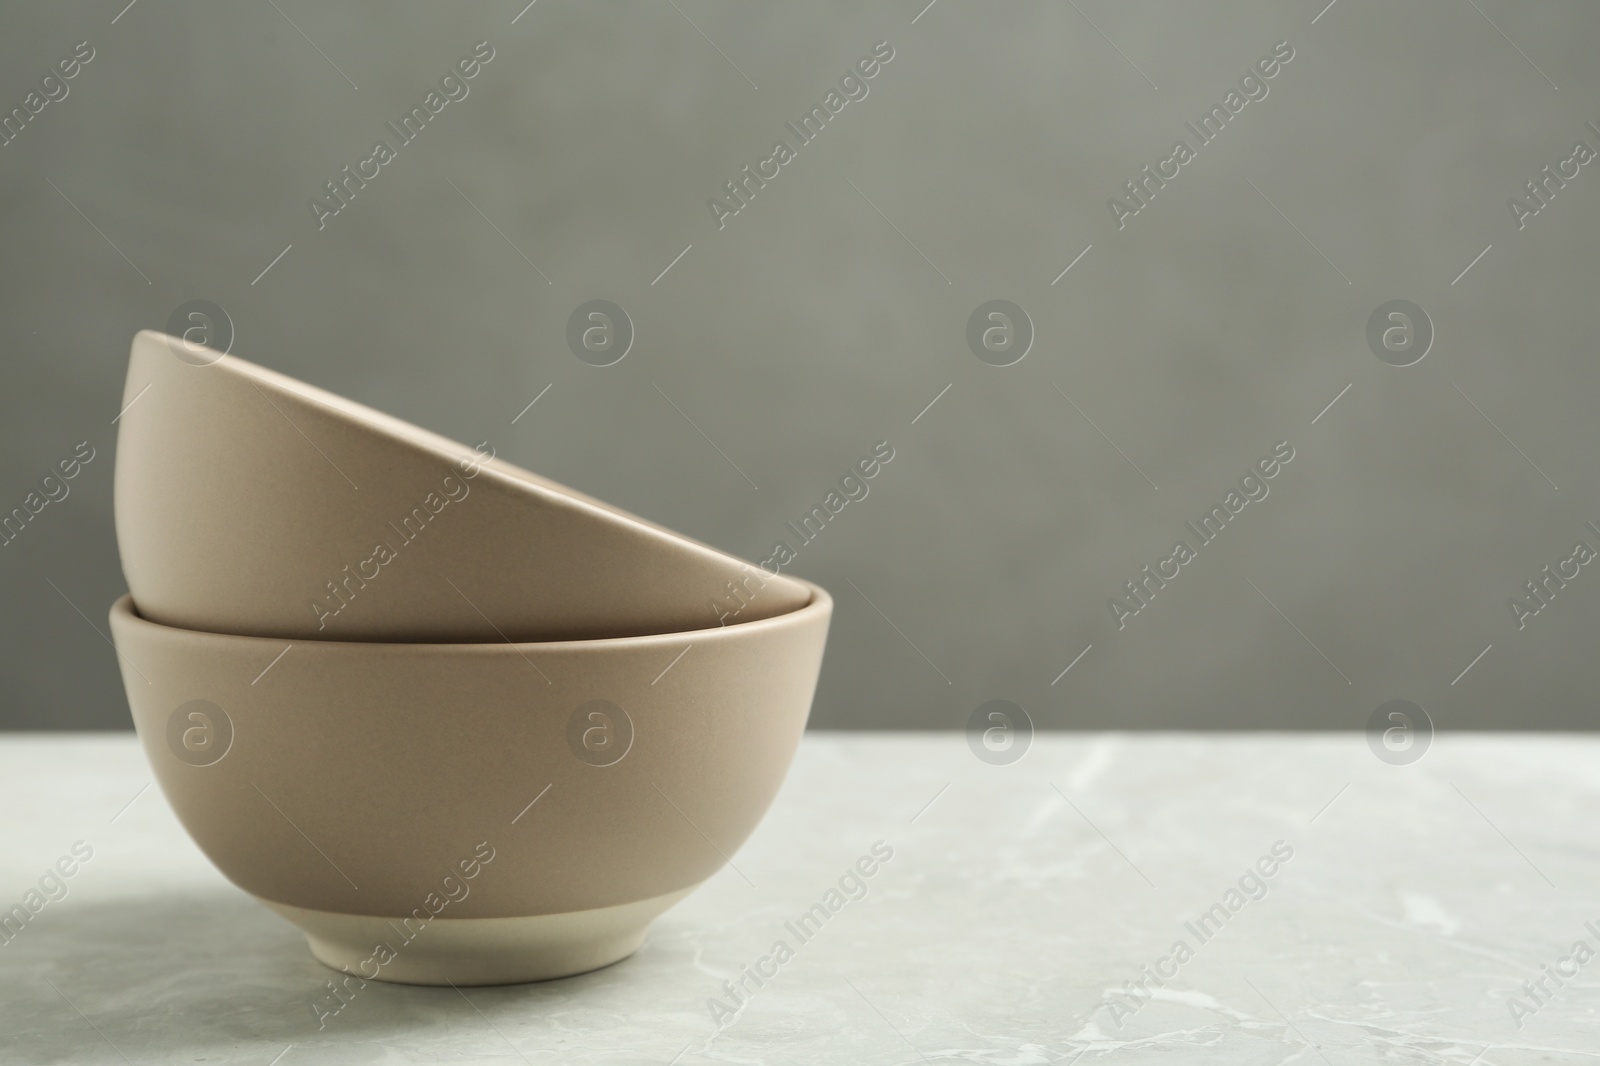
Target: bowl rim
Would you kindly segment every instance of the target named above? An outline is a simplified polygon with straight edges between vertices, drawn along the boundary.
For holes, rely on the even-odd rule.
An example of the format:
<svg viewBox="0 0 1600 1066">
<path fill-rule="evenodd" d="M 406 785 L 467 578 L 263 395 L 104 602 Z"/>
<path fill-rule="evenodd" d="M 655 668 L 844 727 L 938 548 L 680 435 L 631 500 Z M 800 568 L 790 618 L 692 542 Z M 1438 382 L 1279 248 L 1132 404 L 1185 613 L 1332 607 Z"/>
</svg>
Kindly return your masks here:
<svg viewBox="0 0 1600 1066">
<path fill-rule="evenodd" d="M 294 637 L 257 636 L 192 629 L 166 625 L 139 615 L 130 592 L 119 595 L 110 608 L 109 619 L 114 629 L 120 624 L 154 632 L 165 639 L 201 640 L 213 645 L 234 643 L 242 647 L 278 647 L 286 643 L 308 646 L 312 649 L 347 649 L 349 653 L 414 655 L 420 653 L 467 655 L 498 654 L 510 650 L 518 654 L 529 651 L 598 651 L 647 648 L 657 645 L 675 647 L 684 643 L 721 642 L 757 635 L 771 629 L 802 627 L 831 616 L 833 599 L 823 587 L 802 578 L 788 577 L 811 593 L 805 604 L 793 610 L 759 619 L 698 629 L 630 636 L 527 642 L 502 641 L 434 642 L 350 641 Z"/>
</svg>

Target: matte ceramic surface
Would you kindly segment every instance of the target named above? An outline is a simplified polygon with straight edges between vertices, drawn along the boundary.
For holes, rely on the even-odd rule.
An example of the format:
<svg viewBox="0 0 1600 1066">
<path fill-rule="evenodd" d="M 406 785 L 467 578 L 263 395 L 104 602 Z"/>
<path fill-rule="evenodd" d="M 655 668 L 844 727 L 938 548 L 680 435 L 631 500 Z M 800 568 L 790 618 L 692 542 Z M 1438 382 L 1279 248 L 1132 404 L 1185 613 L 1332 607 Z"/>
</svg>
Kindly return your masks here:
<svg viewBox="0 0 1600 1066">
<path fill-rule="evenodd" d="M 139 618 L 126 595 L 111 608 L 111 625 L 136 728 L 164 795 L 201 850 L 237 885 L 261 899 L 305 910 L 380 918 L 482 919 L 561 915 L 636 903 L 692 888 L 721 867 L 756 826 L 780 786 L 806 722 L 831 616 L 831 598 L 809 585 L 810 602 L 798 611 L 765 620 L 679 634 L 539 644 L 404 644 L 282 640 L 181 630 Z"/>
<path fill-rule="evenodd" d="M 304 931 L 314 957 L 328 966 L 367 979 L 407 984 L 493 985 L 546 980 L 583 973 L 620 961 L 638 950 L 652 921 L 690 892 L 684 889 L 659 897 L 616 906 L 563 914 L 499 918 L 380 918 L 303 909 L 265 900 L 259 901 Z"/>
<path fill-rule="evenodd" d="M 492 447 L 468 447 L 251 363 L 145 330 L 133 342 L 119 427 L 115 479 L 115 520 L 124 573 L 141 615 L 164 624 L 212 632 L 314 639 L 428 642 L 568 639 L 675 632 L 780 615 L 806 603 L 806 588 L 491 457 Z"/>
</svg>

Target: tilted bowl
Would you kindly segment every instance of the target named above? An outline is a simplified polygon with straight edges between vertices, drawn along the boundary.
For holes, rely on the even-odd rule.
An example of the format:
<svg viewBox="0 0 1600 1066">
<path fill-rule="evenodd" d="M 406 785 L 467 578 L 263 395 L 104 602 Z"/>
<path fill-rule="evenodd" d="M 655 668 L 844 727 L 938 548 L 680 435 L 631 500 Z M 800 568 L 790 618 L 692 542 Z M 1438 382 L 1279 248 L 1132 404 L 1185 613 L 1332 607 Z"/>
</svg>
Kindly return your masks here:
<svg viewBox="0 0 1600 1066">
<path fill-rule="evenodd" d="M 803 584 L 744 562 L 493 457 L 493 443 L 469 447 L 249 362 L 149 330 L 133 340 L 120 424 L 114 482 L 116 532 L 128 586 L 143 617 L 186 629 L 290 638 L 419 642 L 572 639 L 676 632 L 779 615 L 805 605 L 809 594 Z"/>
</svg>

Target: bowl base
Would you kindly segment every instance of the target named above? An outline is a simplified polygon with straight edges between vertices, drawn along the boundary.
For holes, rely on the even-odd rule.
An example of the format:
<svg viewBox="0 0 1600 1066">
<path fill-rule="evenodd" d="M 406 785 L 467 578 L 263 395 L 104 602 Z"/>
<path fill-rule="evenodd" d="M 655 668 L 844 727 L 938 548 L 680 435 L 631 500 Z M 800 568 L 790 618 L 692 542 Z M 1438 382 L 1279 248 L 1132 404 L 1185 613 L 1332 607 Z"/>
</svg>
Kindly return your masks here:
<svg viewBox="0 0 1600 1066">
<path fill-rule="evenodd" d="M 312 910 L 258 898 L 260 902 L 304 931 L 314 957 L 329 967 L 368 980 L 420 985 L 489 985 L 523 983 L 576 975 L 615 963 L 634 953 L 642 944 L 648 925 L 691 891 L 693 887 L 621 905 L 576 912 L 520 917 L 482 918 L 434 918 L 421 926 L 414 920 Z"/>
</svg>

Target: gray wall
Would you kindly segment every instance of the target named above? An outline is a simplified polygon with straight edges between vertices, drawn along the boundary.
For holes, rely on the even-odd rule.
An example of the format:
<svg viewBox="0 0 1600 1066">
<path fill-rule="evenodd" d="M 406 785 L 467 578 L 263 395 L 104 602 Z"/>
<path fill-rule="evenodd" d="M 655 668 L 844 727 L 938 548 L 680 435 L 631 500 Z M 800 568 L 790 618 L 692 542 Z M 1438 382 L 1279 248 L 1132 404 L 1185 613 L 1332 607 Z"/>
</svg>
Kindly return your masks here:
<svg viewBox="0 0 1600 1066">
<path fill-rule="evenodd" d="M 628 3 L 506 2 L 438 5 L 229 4 L 101 1 L 8 7 L 0 16 L 0 108 L 15 107 L 80 40 L 96 55 L 0 154 L 1 507 L 9 509 L 82 440 L 97 456 L 0 556 L 0 724 L 16 728 L 125 727 L 128 719 L 103 614 L 122 586 L 110 514 L 115 431 L 128 340 L 190 298 L 216 301 L 235 323 L 234 352 L 464 440 L 490 439 L 510 459 L 723 548 L 758 559 L 880 439 L 896 457 L 793 565 L 834 592 L 838 610 L 812 724 L 831 727 L 956 727 L 985 699 L 1014 699 L 1047 727 L 1361 727 L 1384 700 L 1413 699 L 1442 727 L 1592 728 L 1599 670 L 1600 569 L 1586 567 L 1521 630 L 1506 601 L 1599 524 L 1593 269 L 1600 242 L 1600 165 L 1586 166 L 1520 229 L 1507 200 L 1581 141 L 1600 150 L 1596 5 L 1354 1 L 1222 4 L 980 4 L 967 0 L 783 6 L 688 0 Z M 484 39 L 495 57 L 427 129 L 320 231 L 306 203 Z M 1120 631 L 1106 601 L 1157 560 L 1279 440 L 1295 458 Z M 1107 199 L 1171 148 L 1275 43 L 1287 40 L 1294 58 L 1120 230 Z M 895 57 L 720 231 L 706 201 L 773 146 L 879 40 Z M 597 369 L 567 350 L 567 316 L 596 297 L 625 307 L 638 338 L 622 363 Z M 992 367 L 968 349 L 967 319 L 991 298 L 1019 304 L 1037 336 L 1016 365 Z M 1368 316 L 1396 298 L 1423 307 L 1437 336 L 1421 362 L 1396 368 L 1368 348 Z"/>
</svg>

